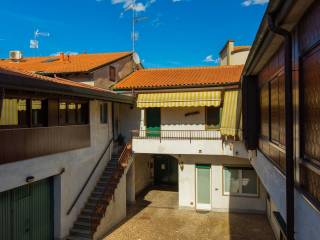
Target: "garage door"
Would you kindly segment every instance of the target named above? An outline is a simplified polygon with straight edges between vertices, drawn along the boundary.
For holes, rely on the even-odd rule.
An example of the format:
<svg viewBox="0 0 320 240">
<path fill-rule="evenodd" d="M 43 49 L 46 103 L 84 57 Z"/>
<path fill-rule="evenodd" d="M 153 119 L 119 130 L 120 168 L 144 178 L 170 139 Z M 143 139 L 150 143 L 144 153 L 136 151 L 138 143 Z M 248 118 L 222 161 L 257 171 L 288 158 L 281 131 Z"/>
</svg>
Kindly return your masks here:
<svg viewBox="0 0 320 240">
<path fill-rule="evenodd" d="M 0 193 L 0 239 L 13 240 L 49 240 L 53 239 L 53 222 L 52 199 L 52 179 L 46 179 L 30 184 L 8 191 Z"/>
</svg>

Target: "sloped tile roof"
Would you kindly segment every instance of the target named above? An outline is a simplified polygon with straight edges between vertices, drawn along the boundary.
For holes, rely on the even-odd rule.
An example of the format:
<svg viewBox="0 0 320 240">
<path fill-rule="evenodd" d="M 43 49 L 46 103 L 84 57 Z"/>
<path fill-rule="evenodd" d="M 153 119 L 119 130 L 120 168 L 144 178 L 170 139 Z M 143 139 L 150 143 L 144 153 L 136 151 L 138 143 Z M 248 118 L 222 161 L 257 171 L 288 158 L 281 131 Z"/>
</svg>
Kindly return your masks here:
<svg viewBox="0 0 320 240">
<path fill-rule="evenodd" d="M 192 87 L 213 86 L 231 84 L 240 82 L 240 77 L 243 69 L 243 65 L 235 65 L 233 66 L 200 67 L 180 68 L 174 68 L 142 69 L 135 72 L 114 86 L 114 89 L 118 90 L 139 89 L 161 88 L 184 87 Z"/>
<path fill-rule="evenodd" d="M 105 65 L 130 55 L 132 54 L 129 52 L 117 52 L 115 53 L 108 53 L 88 54 L 68 55 L 60 56 L 38 57 L 22 58 L 19 62 L 15 62 L 9 59 L 0 59 L 0 66 L 7 67 L 12 67 L 21 69 L 32 72 L 52 73 L 50 74 L 59 73 L 71 73 L 88 72 L 97 68 Z"/>
<path fill-rule="evenodd" d="M 31 72 L 15 68 L 12 68 L 0 66 L 0 73 L 1 73 L 13 76 L 24 77 L 29 77 L 35 79 L 41 80 L 56 84 L 67 86 L 75 87 L 84 89 L 88 89 L 100 92 L 112 92 L 112 91 L 96 87 L 86 84 L 79 82 L 77 82 L 61 78 L 54 78 L 32 73 Z"/>
</svg>

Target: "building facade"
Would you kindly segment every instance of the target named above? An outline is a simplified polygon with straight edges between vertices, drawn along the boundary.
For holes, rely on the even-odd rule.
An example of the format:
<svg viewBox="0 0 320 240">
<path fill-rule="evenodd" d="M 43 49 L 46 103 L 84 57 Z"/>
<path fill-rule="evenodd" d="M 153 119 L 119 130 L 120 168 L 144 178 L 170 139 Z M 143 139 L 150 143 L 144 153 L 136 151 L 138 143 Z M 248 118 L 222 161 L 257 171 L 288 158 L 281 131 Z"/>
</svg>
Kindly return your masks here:
<svg viewBox="0 0 320 240">
<path fill-rule="evenodd" d="M 319 167 L 318 111 L 319 85 L 319 43 L 320 39 L 319 28 L 320 5 L 318 1 L 270 1 L 270 3 L 255 40 L 244 69 L 242 85 L 243 99 L 243 113 L 244 139 L 250 155 L 251 162 L 267 191 L 268 195 L 268 215 L 278 239 L 318 239 L 320 234 L 318 226 L 320 221 L 319 202 L 319 188 L 320 184 Z"/>
<path fill-rule="evenodd" d="M 87 217 L 83 224 L 90 223 L 95 215 L 95 208 L 90 212 L 84 212 L 92 198 L 92 194 L 100 194 L 94 199 L 102 199 L 103 193 L 96 191 L 96 184 L 102 183 L 101 177 L 114 156 L 114 148 L 118 145 L 114 140 L 113 129 L 112 104 L 132 104 L 132 98 L 125 96 L 121 96 L 107 90 L 63 79 L 46 77 L 19 70 L 7 68 L 0 68 L 0 87 L 1 91 L 0 106 L 0 141 L 1 145 L 0 164 L 0 239 L 64 239 L 68 234 L 79 236 L 73 226 L 79 216 Z M 126 176 L 129 169 L 125 169 L 119 176 L 112 193 L 117 201 L 111 203 L 106 207 L 108 211 L 108 221 L 102 218 L 100 223 L 105 228 L 98 228 L 95 236 L 100 236 L 126 216 Z M 114 164 L 110 170 L 117 169 L 118 165 Z M 110 184 L 106 178 L 105 185 Z"/>
</svg>

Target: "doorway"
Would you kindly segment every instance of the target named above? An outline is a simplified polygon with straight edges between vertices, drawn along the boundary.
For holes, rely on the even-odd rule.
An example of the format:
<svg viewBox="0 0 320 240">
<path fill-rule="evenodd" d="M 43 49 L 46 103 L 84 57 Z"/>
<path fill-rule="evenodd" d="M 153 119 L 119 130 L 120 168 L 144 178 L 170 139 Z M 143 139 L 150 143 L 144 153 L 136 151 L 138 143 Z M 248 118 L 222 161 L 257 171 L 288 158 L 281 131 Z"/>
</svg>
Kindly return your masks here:
<svg viewBox="0 0 320 240">
<path fill-rule="evenodd" d="M 161 122 L 161 113 L 160 108 L 147 108 L 146 113 L 146 124 L 147 136 L 155 137 L 159 137 L 161 133 L 160 132 L 161 126 L 160 128 Z"/>
<path fill-rule="evenodd" d="M 4 192 L 0 193 L 0 239 L 13 240 L 53 240 L 53 210 L 52 179 L 51 178 L 43 180 L 30 184 L 26 185 Z"/>
<path fill-rule="evenodd" d="M 155 185 L 178 186 L 178 160 L 173 157 L 169 155 L 159 155 L 154 157 L 154 181 Z"/>
<path fill-rule="evenodd" d="M 196 209 L 199 210 L 211 210 L 211 165 L 209 164 L 197 164 L 196 167 Z"/>
</svg>

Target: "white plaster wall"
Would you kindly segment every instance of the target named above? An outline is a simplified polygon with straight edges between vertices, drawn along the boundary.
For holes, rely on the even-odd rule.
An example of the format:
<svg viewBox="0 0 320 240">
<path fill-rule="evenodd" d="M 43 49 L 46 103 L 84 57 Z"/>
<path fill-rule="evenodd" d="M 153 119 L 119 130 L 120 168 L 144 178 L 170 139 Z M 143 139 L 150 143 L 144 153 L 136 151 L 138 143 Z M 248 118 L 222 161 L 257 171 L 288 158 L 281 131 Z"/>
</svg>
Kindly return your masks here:
<svg viewBox="0 0 320 240">
<path fill-rule="evenodd" d="M 205 117 L 205 107 L 187 107 L 183 108 L 161 108 L 161 130 L 206 130 Z M 197 112 L 198 110 L 199 114 L 191 115 L 186 117 L 185 114 L 193 112 Z"/>
<path fill-rule="evenodd" d="M 111 152 L 107 153 L 105 158 L 98 169 L 72 211 L 70 215 L 66 215 L 68 210 L 87 178 L 98 159 L 101 155 L 112 135 L 111 120 L 109 122 L 109 124 L 100 124 L 100 110 L 98 101 L 90 101 L 90 124 L 91 146 L 87 148 L 61 153 L 40 157 L 8 164 L 0 165 L 0 192 L 15 188 L 20 186 L 26 184 L 25 180 L 27 176 L 34 176 L 36 181 L 50 177 L 59 173 L 63 167 L 65 171 L 62 175 L 54 177 L 54 202 L 55 218 L 54 222 L 55 226 L 55 237 L 59 239 L 68 235 L 70 229 L 84 204 L 95 185 L 109 159 Z M 111 112 L 109 109 L 109 120 L 111 117 Z"/>
<path fill-rule="evenodd" d="M 105 213 L 105 217 L 101 220 L 100 224 L 97 229 L 96 233 L 94 235 L 94 239 L 103 239 L 110 230 L 126 217 L 126 174 L 123 174 L 123 175 L 115 191 L 115 193 L 113 199 L 109 204 Z"/>
<path fill-rule="evenodd" d="M 259 186 L 259 197 L 223 196 L 223 165 L 248 166 L 250 166 L 248 159 L 239 158 L 224 156 L 208 156 L 186 155 L 182 155 L 177 157 L 179 162 L 183 162 L 184 167 L 182 171 L 179 166 L 179 206 L 183 208 L 195 208 L 196 194 L 196 185 L 195 177 L 196 171 L 195 164 L 200 163 L 211 164 L 212 184 L 211 188 L 212 194 L 212 211 L 224 211 L 265 212 L 266 206 L 266 193 L 262 185 Z"/>
<path fill-rule="evenodd" d="M 245 64 L 246 61 L 249 53 L 249 50 L 245 51 L 244 51 L 233 53 L 231 56 L 231 65 L 240 65 Z"/>
<path fill-rule="evenodd" d="M 132 106 L 128 104 L 119 104 L 119 113 L 120 115 L 119 119 L 120 131 L 123 136 L 124 136 L 126 141 L 132 140 L 131 139 L 131 131 L 134 130 L 138 130 L 140 125 L 140 117 L 141 111 L 135 107 Z"/>
<path fill-rule="evenodd" d="M 217 140 L 201 140 L 175 139 L 162 139 L 157 138 L 153 139 L 133 139 L 133 151 L 136 153 L 162 154 L 188 154 L 211 155 L 220 155 L 235 156 L 240 157 L 247 158 L 248 154 L 242 142 L 227 141 Z"/>
<path fill-rule="evenodd" d="M 153 161 L 151 155 L 145 154 L 136 154 L 134 155 L 135 173 L 135 193 L 138 194 L 152 183 L 153 179 L 153 171 L 154 170 L 150 169 L 150 165 Z"/>
<path fill-rule="evenodd" d="M 269 194 L 276 207 L 281 214 L 284 219 L 286 219 L 286 205 L 285 201 L 286 197 L 285 188 L 285 176 L 259 151 L 257 151 L 257 156 L 252 158 L 251 162 L 260 178 L 266 190 Z M 319 239 L 320 233 L 320 229 L 316 223 L 320 223 L 320 212 L 314 207 L 309 202 L 299 191 L 295 190 L 295 240 L 307 240 Z M 256 154 L 251 154 L 252 157 Z"/>
<path fill-rule="evenodd" d="M 274 216 L 273 212 L 278 210 L 272 200 L 270 199 L 267 204 L 268 204 L 267 209 L 267 216 L 270 223 L 272 229 L 274 233 L 277 240 L 280 240 L 280 227 L 275 217 Z"/>
</svg>

